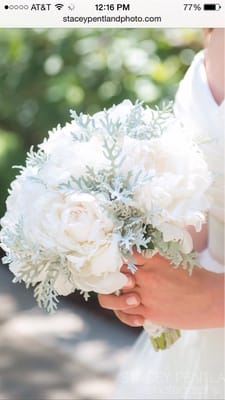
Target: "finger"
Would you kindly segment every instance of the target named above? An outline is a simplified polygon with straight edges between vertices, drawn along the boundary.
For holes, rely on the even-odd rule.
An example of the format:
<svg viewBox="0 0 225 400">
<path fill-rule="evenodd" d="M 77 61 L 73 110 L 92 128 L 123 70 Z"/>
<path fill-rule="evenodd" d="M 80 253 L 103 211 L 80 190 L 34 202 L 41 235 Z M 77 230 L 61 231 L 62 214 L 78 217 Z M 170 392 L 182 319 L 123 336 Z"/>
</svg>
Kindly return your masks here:
<svg viewBox="0 0 225 400">
<path fill-rule="evenodd" d="M 127 274 L 125 274 L 127 278 L 127 283 L 120 289 L 123 290 L 128 290 L 133 289 L 136 285 L 135 277 L 131 274 L 125 273 Z"/>
<path fill-rule="evenodd" d="M 134 251 L 133 256 L 135 260 L 134 264 L 138 266 L 141 266 L 145 264 L 147 260 L 145 256 L 140 253 L 139 253 L 136 251 Z"/>
<path fill-rule="evenodd" d="M 130 274 L 130 271 L 127 264 L 123 264 L 120 269 L 120 273 L 121 272 L 125 274 Z"/>
<path fill-rule="evenodd" d="M 127 309 L 136 307 L 140 305 L 141 301 L 140 296 L 135 293 L 130 293 L 128 294 L 123 294 L 119 296 L 117 296 L 113 294 L 106 295 L 102 294 L 98 294 L 98 298 L 100 305 L 104 308 L 114 310 L 125 310 Z"/>
<path fill-rule="evenodd" d="M 137 267 L 142 266 L 143 266 L 146 261 L 146 260 L 143 256 L 138 253 L 134 253 L 132 256 L 132 258 L 127 261 L 127 264 L 123 264 L 120 269 L 120 273 L 121 272 L 125 274 L 129 274 L 131 271 L 132 270 L 128 267 L 128 263 L 131 263 L 137 266 Z M 133 274 L 134 276 L 134 273 Z"/>
<path fill-rule="evenodd" d="M 138 315 L 142 317 L 146 316 L 145 315 L 145 307 L 141 304 L 138 306 L 124 309 L 116 310 L 114 311 L 120 311 L 125 313 L 129 315 Z"/>
<path fill-rule="evenodd" d="M 143 326 L 144 322 L 144 318 L 142 316 L 138 315 L 129 315 L 121 311 L 115 311 L 115 314 L 120 321 L 129 326 L 134 327 L 138 327 Z"/>
<path fill-rule="evenodd" d="M 166 265 L 168 265 L 168 260 L 167 260 L 162 256 L 158 254 L 155 254 L 154 256 L 146 258 L 145 256 L 138 252 L 134 251 L 133 256 L 135 259 L 135 265 L 142 267 L 148 267 L 146 268 L 153 267 L 156 265 L 161 265 L 165 264 L 165 259 L 166 261 Z"/>
</svg>

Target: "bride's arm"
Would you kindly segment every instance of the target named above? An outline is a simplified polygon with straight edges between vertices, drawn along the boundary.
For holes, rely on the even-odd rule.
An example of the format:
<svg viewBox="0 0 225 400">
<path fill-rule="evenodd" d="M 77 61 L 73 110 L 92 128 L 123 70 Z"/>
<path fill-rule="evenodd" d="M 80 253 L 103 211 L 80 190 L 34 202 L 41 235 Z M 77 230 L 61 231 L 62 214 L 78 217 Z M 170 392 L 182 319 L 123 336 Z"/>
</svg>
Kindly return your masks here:
<svg viewBox="0 0 225 400">
<path fill-rule="evenodd" d="M 224 97 L 224 29 L 220 28 L 214 28 L 216 29 L 205 30 L 205 67 L 209 86 L 215 100 L 219 105 L 223 101 Z"/>
</svg>

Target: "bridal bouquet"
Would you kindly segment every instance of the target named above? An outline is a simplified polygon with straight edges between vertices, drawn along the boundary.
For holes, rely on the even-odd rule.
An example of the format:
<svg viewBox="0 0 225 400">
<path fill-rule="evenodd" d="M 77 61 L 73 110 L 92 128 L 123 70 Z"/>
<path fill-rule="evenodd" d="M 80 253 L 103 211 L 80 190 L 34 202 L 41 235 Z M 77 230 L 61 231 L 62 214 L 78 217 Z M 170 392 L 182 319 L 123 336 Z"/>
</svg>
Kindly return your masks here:
<svg viewBox="0 0 225 400">
<path fill-rule="evenodd" d="M 14 281 L 24 281 L 27 287 L 34 286 L 34 295 L 39 305 L 51 312 L 57 308 L 58 295 L 67 295 L 78 289 L 87 299 L 90 291 L 101 293 L 109 293 L 119 290 L 126 282 L 126 276 L 119 271 L 123 263 L 127 264 L 130 271 L 135 272 L 136 268 L 133 253 L 134 248 L 150 257 L 157 253 L 170 259 L 173 266 L 180 266 L 191 272 L 196 262 L 195 255 L 192 251 L 192 241 L 184 225 L 193 225 L 198 232 L 204 220 L 204 213 L 207 207 L 205 192 L 209 184 L 208 170 L 201 153 L 194 141 L 190 132 L 186 132 L 168 108 L 152 110 L 138 102 L 134 104 L 126 100 L 118 105 L 90 116 L 71 111 L 72 121 L 63 127 L 59 126 L 53 130 L 35 152 L 31 149 L 26 161 L 26 167 L 20 167 L 20 173 L 12 183 L 7 201 L 7 211 L 1 222 L 2 227 L 0 235 L 1 245 L 6 254 L 2 262 L 10 264 L 10 269 L 15 275 Z M 147 320 L 145 326 L 148 330 L 156 349 L 169 347 L 179 336 L 179 331 L 154 325 Z"/>
</svg>

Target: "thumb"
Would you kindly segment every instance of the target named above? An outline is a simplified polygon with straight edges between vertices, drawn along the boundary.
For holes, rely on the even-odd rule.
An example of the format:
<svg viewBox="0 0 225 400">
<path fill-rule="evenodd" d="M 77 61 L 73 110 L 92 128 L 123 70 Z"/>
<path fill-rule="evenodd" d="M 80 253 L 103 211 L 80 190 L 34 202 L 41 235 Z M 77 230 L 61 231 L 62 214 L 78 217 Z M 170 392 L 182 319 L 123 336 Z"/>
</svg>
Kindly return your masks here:
<svg viewBox="0 0 225 400">
<path fill-rule="evenodd" d="M 139 253 L 136 251 L 134 251 L 133 256 L 134 260 L 134 264 L 140 266 L 141 266 L 145 264 L 147 260 L 145 256 L 140 253 Z"/>
</svg>

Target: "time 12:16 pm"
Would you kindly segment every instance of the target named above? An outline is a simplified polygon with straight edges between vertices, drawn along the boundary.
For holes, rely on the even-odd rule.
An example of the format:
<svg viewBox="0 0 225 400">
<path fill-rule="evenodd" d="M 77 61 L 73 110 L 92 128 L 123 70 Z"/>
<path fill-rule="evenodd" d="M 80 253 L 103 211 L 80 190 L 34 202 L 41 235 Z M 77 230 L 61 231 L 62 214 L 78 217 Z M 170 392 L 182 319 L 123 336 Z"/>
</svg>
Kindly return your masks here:
<svg viewBox="0 0 225 400">
<path fill-rule="evenodd" d="M 105 3 L 107 4 L 96 4 L 95 7 L 97 11 L 126 11 L 130 11 L 130 4 L 111 4 Z"/>
</svg>

